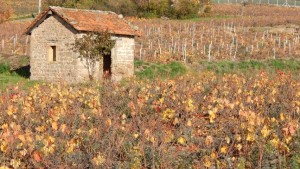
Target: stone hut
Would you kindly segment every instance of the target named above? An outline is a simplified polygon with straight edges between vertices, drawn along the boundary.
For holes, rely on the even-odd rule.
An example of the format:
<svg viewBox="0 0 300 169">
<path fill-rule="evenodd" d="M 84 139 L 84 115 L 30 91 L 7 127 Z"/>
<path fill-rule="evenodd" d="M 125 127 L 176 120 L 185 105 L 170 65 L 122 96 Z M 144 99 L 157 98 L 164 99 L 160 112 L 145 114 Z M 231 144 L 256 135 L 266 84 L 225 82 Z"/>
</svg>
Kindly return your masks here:
<svg viewBox="0 0 300 169">
<path fill-rule="evenodd" d="M 33 80 L 52 81 L 50 82 L 64 81 L 70 83 L 75 83 L 87 81 L 89 80 L 88 71 L 85 64 L 86 62 L 79 58 L 79 54 L 74 51 L 74 47 L 75 39 L 81 37 L 88 32 L 99 32 L 108 30 L 112 38 L 116 42 L 114 47 L 111 51 L 110 55 L 104 56 L 96 65 L 94 76 L 95 80 L 103 77 L 103 72 L 109 73 L 111 79 L 117 81 L 124 77 L 132 76 L 134 72 L 134 50 L 135 42 L 134 38 L 139 35 L 137 30 L 134 29 L 122 16 L 112 12 L 92 10 L 71 9 L 59 7 L 50 7 L 39 15 L 26 30 L 26 34 L 31 36 L 30 41 L 31 41 L 30 52 L 31 79 Z"/>
</svg>

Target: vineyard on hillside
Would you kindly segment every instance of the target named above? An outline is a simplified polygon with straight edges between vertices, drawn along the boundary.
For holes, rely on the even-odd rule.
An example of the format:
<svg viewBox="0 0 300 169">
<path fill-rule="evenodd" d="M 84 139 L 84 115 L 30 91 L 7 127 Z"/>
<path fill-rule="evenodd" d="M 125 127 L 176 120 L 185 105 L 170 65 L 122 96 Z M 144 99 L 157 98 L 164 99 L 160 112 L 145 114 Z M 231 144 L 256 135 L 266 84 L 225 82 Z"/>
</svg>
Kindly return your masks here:
<svg viewBox="0 0 300 169">
<path fill-rule="evenodd" d="M 218 4 L 230 4 L 228 5 L 234 4 L 249 3 L 259 5 L 268 5 L 281 6 L 295 8 L 299 8 L 300 6 L 300 1 L 296 0 L 245 0 L 214 0 L 213 3 Z"/>
<path fill-rule="evenodd" d="M 159 61 L 176 60 L 187 62 L 193 62 L 199 60 L 240 60 L 259 59 L 282 58 L 299 58 L 300 54 L 300 9 L 296 8 L 286 8 L 270 6 L 247 5 L 244 10 L 241 5 L 216 5 L 212 7 L 214 15 L 219 16 L 208 20 L 204 19 L 197 21 L 151 20 L 131 20 L 134 24 L 139 25 L 140 29 L 144 32 L 144 36 L 138 39 L 136 46 L 137 48 L 136 55 L 141 59 L 152 61 L 159 60 Z M 243 9 L 243 16 L 240 15 Z"/>
<path fill-rule="evenodd" d="M 147 61 L 170 61 L 177 60 L 191 63 L 198 60 L 206 60 L 210 61 L 223 59 L 230 60 L 266 59 L 275 58 L 299 58 L 300 54 L 300 9 L 296 8 L 288 8 L 269 6 L 263 6 L 249 5 L 244 8 L 240 5 L 214 5 L 213 10 L 214 16 L 209 20 L 204 18 L 196 20 L 168 20 L 156 19 L 148 20 L 144 19 L 128 18 L 129 21 L 138 26 L 143 35 L 137 38 L 136 45 L 136 58 Z M 28 50 L 29 38 L 23 35 L 24 30 L 30 21 L 24 22 L 10 22 L 0 25 L 1 30 L 0 35 L 1 46 L 0 51 L 1 53 L 28 55 Z M 240 15 L 243 9 L 243 16 Z"/>
<path fill-rule="evenodd" d="M 39 0 L 6 0 L 9 5 L 14 9 L 14 14 L 17 15 L 26 15 L 34 13 L 34 14 L 38 13 L 38 6 Z"/>
</svg>

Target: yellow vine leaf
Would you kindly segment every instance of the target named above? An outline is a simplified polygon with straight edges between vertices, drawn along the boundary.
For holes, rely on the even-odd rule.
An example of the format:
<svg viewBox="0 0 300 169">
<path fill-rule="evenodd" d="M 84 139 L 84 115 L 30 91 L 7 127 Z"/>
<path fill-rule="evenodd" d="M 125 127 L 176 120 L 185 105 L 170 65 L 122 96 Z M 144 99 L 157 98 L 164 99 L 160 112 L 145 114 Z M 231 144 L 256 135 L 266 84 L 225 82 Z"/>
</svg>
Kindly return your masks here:
<svg viewBox="0 0 300 169">
<path fill-rule="evenodd" d="M 155 141 L 155 139 L 152 135 L 149 140 L 150 142 L 154 143 Z"/>
<path fill-rule="evenodd" d="M 3 141 L 0 147 L 0 148 L 2 152 L 6 152 L 6 151 L 8 147 L 8 143 L 5 141 Z"/>
<path fill-rule="evenodd" d="M 21 143 L 25 143 L 26 140 L 24 135 L 19 135 L 18 138 L 19 139 L 23 142 Z"/>
<path fill-rule="evenodd" d="M 289 137 L 285 138 L 286 143 L 288 144 L 292 139 L 292 137 L 291 136 L 287 136 Z"/>
<path fill-rule="evenodd" d="M 57 122 L 54 122 L 50 125 L 52 125 L 52 129 L 55 131 L 59 130 L 58 129 L 58 125 Z"/>
<path fill-rule="evenodd" d="M 211 167 L 211 163 L 208 156 L 207 155 L 204 159 L 204 166 L 208 168 Z"/>
<path fill-rule="evenodd" d="M 20 168 L 18 167 L 22 164 L 21 163 L 20 159 L 13 159 L 10 161 L 10 165 L 14 168 Z"/>
<path fill-rule="evenodd" d="M 187 103 L 186 107 L 186 111 L 191 112 L 193 112 L 196 108 L 193 104 L 193 100 L 191 99 L 187 99 L 189 100 L 185 103 Z"/>
<path fill-rule="evenodd" d="M 109 126 L 111 126 L 112 122 L 111 119 L 108 118 L 106 121 L 106 124 Z"/>
<path fill-rule="evenodd" d="M 186 125 L 190 127 L 192 126 L 192 124 L 191 120 L 188 120 Z"/>
<path fill-rule="evenodd" d="M 236 147 L 239 151 L 242 149 L 242 145 L 241 144 L 237 144 Z"/>
<path fill-rule="evenodd" d="M 164 111 L 162 115 L 163 117 L 162 116 L 163 120 L 173 119 L 175 115 L 175 111 L 170 109 L 168 109 Z"/>
<path fill-rule="evenodd" d="M 210 156 L 211 158 L 211 159 L 215 160 L 217 158 L 217 154 L 214 152 L 212 152 Z"/>
<path fill-rule="evenodd" d="M 0 166 L 0 169 L 11 169 L 8 167 L 4 166 Z"/>
<path fill-rule="evenodd" d="M 12 105 L 10 105 L 9 107 L 8 105 L 7 113 L 10 117 L 14 112 L 14 109 Z"/>
<path fill-rule="evenodd" d="M 66 130 L 66 125 L 64 124 L 63 123 L 60 127 L 61 132 L 63 132 L 63 134 Z"/>
<path fill-rule="evenodd" d="M 99 156 L 94 157 L 93 160 L 92 160 L 95 165 L 98 166 L 102 165 L 105 161 L 105 159 L 101 154 L 100 152 L 98 155 Z"/>
<path fill-rule="evenodd" d="M 134 139 L 135 138 L 138 138 L 139 136 L 139 134 L 135 133 L 137 134 L 133 134 Z"/>
<path fill-rule="evenodd" d="M 250 142 L 253 142 L 255 139 L 255 134 L 251 133 L 250 132 L 247 136 L 246 140 Z"/>
<path fill-rule="evenodd" d="M 42 132 L 43 132 L 47 129 L 43 126 L 40 126 L 35 128 L 37 130 L 35 131 Z"/>
<path fill-rule="evenodd" d="M 280 113 L 280 120 L 283 121 L 285 120 L 285 117 L 283 113 Z"/>
<path fill-rule="evenodd" d="M 179 144 L 184 145 L 186 144 L 186 139 L 183 137 L 179 137 L 177 141 Z"/>
<path fill-rule="evenodd" d="M 279 140 L 276 136 L 275 138 L 274 138 L 269 142 L 275 147 L 277 147 L 279 144 Z"/>
<path fill-rule="evenodd" d="M 167 131 L 165 134 L 164 141 L 165 143 L 169 143 L 172 142 L 173 138 L 174 140 L 174 135 L 171 131 Z"/>
<path fill-rule="evenodd" d="M 265 138 L 268 136 L 269 136 L 269 135 L 271 131 L 271 130 L 268 129 L 267 126 L 264 126 L 262 130 L 261 129 L 261 133 L 264 139 Z"/>
<path fill-rule="evenodd" d="M 209 115 L 210 123 L 214 123 L 214 119 L 216 118 L 216 113 L 214 113 L 214 112 L 210 110 L 208 113 Z"/>
<path fill-rule="evenodd" d="M 173 122 L 173 125 L 175 125 L 179 124 L 179 122 L 178 118 L 175 118 Z"/>
<path fill-rule="evenodd" d="M 159 100 L 160 104 L 163 104 L 164 102 L 164 98 L 160 98 Z"/>
<path fill-rule="evenodd" d="M 228 147 L 226 145 L 220 148 L 222 149 L 221 150 L 220 149 L 221 153 L 226 154 L 228 150 Z"/>
</svg>

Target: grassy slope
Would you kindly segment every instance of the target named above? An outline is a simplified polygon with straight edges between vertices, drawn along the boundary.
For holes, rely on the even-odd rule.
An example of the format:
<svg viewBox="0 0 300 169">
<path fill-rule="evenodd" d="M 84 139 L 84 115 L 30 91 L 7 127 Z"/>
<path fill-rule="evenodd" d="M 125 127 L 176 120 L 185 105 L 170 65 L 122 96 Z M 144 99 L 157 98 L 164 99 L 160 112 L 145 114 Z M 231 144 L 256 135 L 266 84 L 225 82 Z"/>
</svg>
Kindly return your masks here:
<svg viewBox="0 0 300 169">
<path fill-rule="evenodd" d="M 253 73 L 256 71 L 260 71 L 262 70 L 270 72 L 276 72 L 277 70 L 288 71 L 292 72 L 293 73 L 299 73 L 300 69 L 300 60 L 291 59 L 289 60 L 285 60 L 278 59 L 274 60 L 270 60 L 260 61 L 254 60 L 237 62 L 227 61 L 210 62 L 204 61 L 200 62 L 198 66 L 195 68 L 197 71 L 206 70 L 214 71 L 217 73 L 231 73 L 240 72 L 245 73 L 250 72 L 248 73 Z"/>
<path fill-rule="evenodd" d="M 38 0 L 12 0 L 8 2 L 10 3 L 9 4 L 13 7 L 15 14 L 16 15 L 25 15 L 33 13 L 37 13 L 38 9 Z"/>
<path fill-rule="evenodd" d="M 139 61 L 135 61 L 136 73 L 137 77 L 142 78 L 168 78 L 173 77 L 184 74 L 189 70 L 195 73 L 202 71 L 212 71 L 218 74 L 231 73 L 237 73 L 250 74 L 257 73 L 261 71 L 266 71 L 270 73 L 275 73 L 279 70 L 293 73 L 294 74 L 299 74 L 300 68 L 300 60 L 293 60 L 295 59 L 287 60 L 282 60 L 276 59 L 278 60 L 270 60 L 260 61 L 254 60 L 237 62 L 231 61 L 219 61 L 215 62 L 201 61 L 197 63 L 187 66 L 188 70 L 182 63 L 174 62 L 169 64 L 153 63 L 147 63 Z"/>
<path fill-rule="evenodd" d="M 23 88 L 27 88 L 35 84 L 35 82 L 29 80 L 29 69 L 28 64 L 29 66 L 29 61 L 28 57 L 24 56 L 6 56 L 0 55 L 0 90 L 4 90 L 8 87 L 18 84 L 20 84 Z"/>
<path fill-rule="evenodd" d="M 27 78 L 21 76 L 16 73 L 13 73 L 8 72 L 0 74 L 0 90 L 4 90 L 10 87 L 14 86 L 18 84 L 24 89 L 26 89 L 32 86 L 36 83 L 35 81 L 31 81 Z"/>
<path fill-rule="evenodd" d="M 184 74 L 188 72 L 196 73 L 202 71 L 212 71 L 216 73 L 221 75 L 225 73 L 237 73 L 250 74 L 257 73 L 261 71 L 266 71 L 270 73 L 276 73 L 278 70 L 290 72 L 294 74 L 299 74 L 300 68 L 300 60 L 271 60 L 259 61 L 255 60 L 238 62 L 229 61 L 225 61 L 211 62 L 203 61 L 186 66 L 182 63 L 178 62 L 173 62 L 168 64 L 158 63 L 151 63 L 135 60 L 135 74 L 138 78 L 143 79 L 153 79 L 157 78 L 164 79 L 173 78 Z M 13 59 L 13 63 L 9 62 L 10 65 L 13 65 L 13 69 L 8 67 L 0 61 L 0 90 L 2 90 L 9 86 L 19 83 L 25 88 L 30 87 L 37 82 L 29 81 L 29 67 L 25 65 L 29 65 L 28 60 L 23 57 L 16 57 L 20 59 L 20 60 Z"/>
</svg>

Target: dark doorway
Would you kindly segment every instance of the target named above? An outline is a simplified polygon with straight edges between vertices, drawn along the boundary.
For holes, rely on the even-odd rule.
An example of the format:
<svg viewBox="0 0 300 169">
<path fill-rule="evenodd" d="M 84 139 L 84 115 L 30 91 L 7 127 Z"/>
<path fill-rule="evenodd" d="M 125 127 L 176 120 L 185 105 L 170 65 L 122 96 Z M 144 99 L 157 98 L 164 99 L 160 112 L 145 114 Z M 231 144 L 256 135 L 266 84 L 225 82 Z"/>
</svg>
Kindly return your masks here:
<svg viewBox="0 0 300 169">
<path fill-rule="evenodd" d="M 31 75 L 30 70 L 30 65 L 25 65 L 27 66 L 20 67 L 12 71 L 15 72 L 19 75 L 25 78 L 30 78 L 30 73 Z"/>
<path fill-rule="evenodd" d="M 107 54 L 109 55 L 104 55 L 103 58 L 103 77 L 106 78 L 110 78 L 111 76 L 111 65 L 112 63 L 111 54 Z"/>
</svg>

